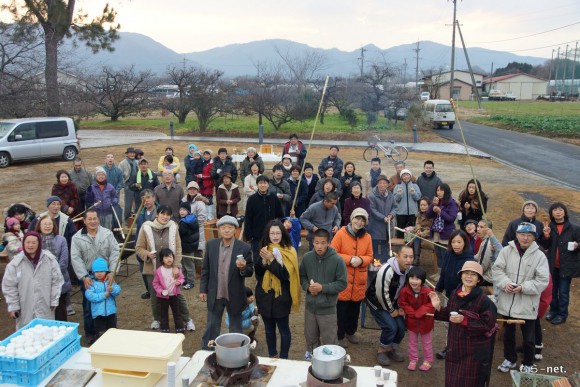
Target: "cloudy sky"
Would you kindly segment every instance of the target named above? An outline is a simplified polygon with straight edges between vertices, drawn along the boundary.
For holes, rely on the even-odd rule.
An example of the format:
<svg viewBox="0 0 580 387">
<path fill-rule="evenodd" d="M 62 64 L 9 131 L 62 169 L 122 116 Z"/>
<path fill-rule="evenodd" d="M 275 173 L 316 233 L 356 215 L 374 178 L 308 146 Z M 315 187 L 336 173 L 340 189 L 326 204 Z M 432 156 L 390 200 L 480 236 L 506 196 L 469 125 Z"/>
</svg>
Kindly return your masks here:
<svg viewBox="0 0 580 387">
<path fill-rule="evenodd" d="M 347 51 L 355 50 L 366 44 L 375 44 L 382 49 L 419 40 L 428 40 L 451 45 L 451 21 L 453 17 L 453 2 L 445 0 L 376 1 L 372 0 L 294 0 L 290 1 L 262 0 L 164 0 L 109 0 L 117 11 L 122 31 L 143 33 L 179 53 L 201 51 L 229 44 L 276 38 L 287 39 L 322 48 L 336 48 Z M 549 58 L 558 46 L 565 47 L 567 42 L 573 47 L 580 38 L 580 0 L 457 0 L 457 14 L 467 45 Z M 96 12 L 105 1 L 86 0 L 79 5 L 89 12 Z"/>
</svg>

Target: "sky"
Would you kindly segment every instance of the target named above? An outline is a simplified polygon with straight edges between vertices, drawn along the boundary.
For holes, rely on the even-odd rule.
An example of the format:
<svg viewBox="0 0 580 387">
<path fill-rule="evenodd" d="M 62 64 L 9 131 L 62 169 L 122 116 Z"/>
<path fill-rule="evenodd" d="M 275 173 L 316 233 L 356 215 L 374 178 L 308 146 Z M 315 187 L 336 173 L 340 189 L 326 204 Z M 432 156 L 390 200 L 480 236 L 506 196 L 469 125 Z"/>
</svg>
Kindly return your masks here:
<svg viewBox="0 0 580 387">
<path fill-rule="evenodd" d="M 197 52 L 230 44 L 269 39 L 288 39 L 318 48 L 335 48 L 345 51 L 353 51 L 369 43 L 383 49 L 420 40 L 428 40 L 451 45 L 453 10 L 453 1 L 439 0 L 376 1 L 372 0 L 294 0 L 290 1 L 262 0 L 164 0 L 108 0 L 117 11 L 117 20 L 121 25 L 121 31 L 144 34 L 179 53 Z M 494 50 L 514 52 L 519 55 L 550 58 L 553 50 L 560 46 L 562 53 L 568 41 L 572 50 L 580 37 L 580 0 L 457 0 L 457 15 L 467 47 L 482 47 Z M 96 14 L 106 2 L 101 0 L 83 0 L 76 3 L 90 14 Z"/>
</svg>

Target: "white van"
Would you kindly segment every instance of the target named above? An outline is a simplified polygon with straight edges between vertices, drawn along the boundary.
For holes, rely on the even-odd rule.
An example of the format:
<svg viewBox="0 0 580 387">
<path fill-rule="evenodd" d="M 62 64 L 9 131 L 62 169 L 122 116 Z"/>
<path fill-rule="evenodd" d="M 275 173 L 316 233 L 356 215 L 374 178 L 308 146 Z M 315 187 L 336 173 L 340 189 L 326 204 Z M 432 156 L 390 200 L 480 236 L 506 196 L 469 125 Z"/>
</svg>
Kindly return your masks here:
<svg viewBox="0 0 580 387">
<path fill-rule="evenodd" d="M 77 138 L 73 120 L 66 117 L 44 117 L 40 118 L 29 118 L 0 120 L 0 169 L 9 166 L 12 162 L 26 160 L 55 157 L 61 157 L 67 161 L 72 161 L 80 151 L 80 146 Z"/>
<path fill-rule="evenodd" d="M 441 128 L 444 126 L 448 126 L 449 129 L 453 129 L 455 122 L 455 115 L 449 100 L 433 99 L 435 100 L 429 100 L 424 102 L 424 108 L 426 115 L 427 119 L 433 127 Z"/>
</svg>

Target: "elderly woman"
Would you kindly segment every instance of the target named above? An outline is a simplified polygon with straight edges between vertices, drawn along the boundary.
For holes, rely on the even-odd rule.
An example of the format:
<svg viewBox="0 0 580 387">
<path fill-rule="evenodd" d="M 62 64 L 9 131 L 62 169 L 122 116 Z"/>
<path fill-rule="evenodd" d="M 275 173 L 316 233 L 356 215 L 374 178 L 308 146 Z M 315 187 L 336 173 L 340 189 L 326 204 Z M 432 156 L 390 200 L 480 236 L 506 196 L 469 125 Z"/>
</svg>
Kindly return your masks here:
<svg viewBox="0 0 580 387">
<path fill-rule="evenodd" d="M 256 291 L 256 301 L 259 313 L 262 317 L 264 323 L 269 357 L 288 358 L 291 341 L 291 335 L 289 323 L 289 315 L 291 311 L 298 312 L 300 308 L 301 296 L 298 260 L 296 251 L 293 247 L 290 238 L 283 225 L 279 220 L 271 220 L 265 227 L 259 255 L 261 259 L 256 260 L 254 265 L 257 280 Z M 277 349 L 276 326 L 280 334 L 281 345 L 279 353 Z"/>
<path fill-rule="evenodd" d="M 246 176 L 252 174 L 251 169 L 251 163 L 256 162 L 259 168 L 259 174 L 264 174 L 264 163 L 260 155 L 259 155 L 254 147 L 249 147 L 246 152 L 246 156 L 241 163 L 240 170 L 240 179 L 245 188 L 245 180 Z"/>
<path fill-rule="evenodd" d="M 157 253 L 164 247 L 168 247 L 174 254 L 174 268 L 173 273 L 175 278 L 178 278 L 180 272 L 182 255 L 181 239 L 179 234 L 178 225 L 171 220 L 173 214 L 170 206 L 160 206 L 157 210 L 157 217 L 152 221 L 147 221 L 141 226 L 136 245 L 136 254 L 144 261 L 143 272 L 148 284 L 148 289 L 153 289 L 153 281 L 156 268 L 163 264 Z M 153 318 L 151 329 L 159 329 L 161 316 L 159 303 L 155 293 L 151 291 L 150 295 Z M 187 330 L 194 331 L 195 327 L 193 322 L 190 318 L 186 301 L 182 293 L 178 297 L 180 305 L 180 312 L 186 326 Z"/>
<path fill-rule="evenodd" d="M 438 296 L 434 291 L 429 294 L 432 304 L 436 310 L 434 319 L 449 322 L 449 326 L 447 340 L 448 352 L 445 358 L 445 386 L 490 386 L 491 366 L 495 336 L 497 329 L 497 314 L 495 305 L 478 285 L 483 281 L 483 268 L 473 260 L 464 263 L 457 275 L 461 280 L 461 284 L 452 292 L 446 307 L 442 307 Z"/>
<path fill-rule="evenodd" d="M 107 178 L 105 170 L 101 167 L 96 167 L 95 182 L 87 189 L 86 196 L 86 202 L 87 208 L 94 205 L 98 213 L 100 226 L 108 229 L 112 231 L 113 225 L 113 214 L 114 208 L 118 203 L 118 196 L 114 186 L 107 182 Z M 119 217 L 121 214 L 117 214 Z"/>
<path fill-rule="evenodd" d="M 54 311 L 58 305 L 63 284 L 63 277 L 56 258 L 47 250 L 42 250 L 42 240 L 40 235 L 33 230 L 24 235 L 23 249 L 6 267 L 2 283 L 2 290 L 8 309 L 9 316 L 16 321 L 16 330 L 20 329 L 35 318 L 41 318 L 54 320 Z"/>
<path fill-rule="evenodd" d="M 39 217 L 39 221 L 36 223 L 35 230 L 41 236 L 43 248 L 53 254 L 59 265 L 64 282 L 61 289 L 61 294 L 59 299 L 59 303 L 55 311 L 55 319 L 61 321 L 67 321 L 67 295 L 72 289 L 71 281 L 68 270 L 69 258 L 69 249 L 65 238 L 59 235 L 57 226 L 53 220 L 47 213 Z"/>
<path fill-rule="evenodd" d="M 81 203 L 77 188 L 72 181 L 68 172 L 64 170 L 59 170 L 56 174 L 57 183 L 53 185 L 51 195 L 60 197 L 62 206 L 61 211 L 70 216 L 73 216 L 81 212 Z"/>
<path fill-rule="evenodd" d="M 250 174 L 246 175 L 243 180 L 243 184 L 244 200 L 243 207 L 245 208 L 248 198 L 257 192 L 258 190 L 256 181 L 257 177 L 261 175 L 260 166 L 256 161 L 252 161 L 249 165 Z"/>
</svg>

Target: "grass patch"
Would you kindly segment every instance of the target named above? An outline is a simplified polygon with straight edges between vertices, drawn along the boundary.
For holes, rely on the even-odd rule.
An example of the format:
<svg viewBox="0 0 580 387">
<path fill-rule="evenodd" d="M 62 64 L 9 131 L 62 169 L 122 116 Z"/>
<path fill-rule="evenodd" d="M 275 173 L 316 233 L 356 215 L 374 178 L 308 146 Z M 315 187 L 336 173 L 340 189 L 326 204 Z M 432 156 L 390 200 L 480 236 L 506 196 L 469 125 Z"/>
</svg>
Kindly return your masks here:
<svg viewBox="0 0 580 387">
<path fill-rule="evenodd" d="M 550 137 L 580 138 L 580 103 L 572 102 L 523 101 L 495 101 L 482 103 L 484 112 L 477 111 L 477 103 L 473 101 L 463 101 L 459 104 L 467 113 L 466 121 L 499 127 L 516 131 Z M 469 115 L 477 112 L 477 114 Z"/>
</svg>

